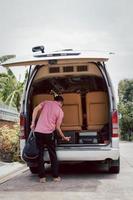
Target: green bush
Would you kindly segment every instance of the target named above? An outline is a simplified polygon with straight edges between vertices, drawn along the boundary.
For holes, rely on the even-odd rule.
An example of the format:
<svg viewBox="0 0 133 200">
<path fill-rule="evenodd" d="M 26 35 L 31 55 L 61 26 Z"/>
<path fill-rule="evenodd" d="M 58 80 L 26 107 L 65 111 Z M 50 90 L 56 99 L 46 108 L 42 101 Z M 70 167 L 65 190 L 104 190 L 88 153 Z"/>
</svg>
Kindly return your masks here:
<svg viewBox="0 0 133 200">
<path fill-rule="evenodd" d="M 14 161 L 18 161 L 19 159 L 20 152 L 19 149 L 19 125 L 17 124 L 12 127 L 14 128 L 10 128 L 6 125 L 0 128 L 0 156 L 1 160 L 10 162 Z"/>
</svg>

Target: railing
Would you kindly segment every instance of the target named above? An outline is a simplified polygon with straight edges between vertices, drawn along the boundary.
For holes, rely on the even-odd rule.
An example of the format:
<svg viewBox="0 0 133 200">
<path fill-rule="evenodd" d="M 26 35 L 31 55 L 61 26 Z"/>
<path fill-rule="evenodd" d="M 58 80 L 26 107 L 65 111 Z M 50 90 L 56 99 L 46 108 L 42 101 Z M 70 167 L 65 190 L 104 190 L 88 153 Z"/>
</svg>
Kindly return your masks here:
<svg viewBox="0 0 133 200">
<path fill-rule="evenodd" d="M 17 122 L 19 117 L 19 114 L 16 108 L 11 107 L 2 103 L 0 103 L 0 120 L 10 121 Z"/>
</svg>

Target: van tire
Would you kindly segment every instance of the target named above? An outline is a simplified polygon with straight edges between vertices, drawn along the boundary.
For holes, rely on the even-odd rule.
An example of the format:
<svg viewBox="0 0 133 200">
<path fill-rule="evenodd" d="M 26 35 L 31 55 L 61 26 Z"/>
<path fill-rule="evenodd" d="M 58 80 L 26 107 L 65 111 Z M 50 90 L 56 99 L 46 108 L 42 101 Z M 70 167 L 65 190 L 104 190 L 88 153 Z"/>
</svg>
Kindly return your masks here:
<svg viewBox="0 0 133 200">
<path fill-rule="evenodd" d="M 120 171 L 119 166 L 112 166 L 114 167 L 110 167 L 109 172 L 110 173 L 118 174 Z"/>
<path fill-rule="evenodd" d="M 117 160 L 115 160 L 109 161 L 109 173 L 118 174 L 120 171 L 120 158 Z"/>
<path fill-rule="evenodd" d="M 38 167 L 29 167 L 30 170 L 32 174 L 37 174 L 38 172 Z"/>
</svg>

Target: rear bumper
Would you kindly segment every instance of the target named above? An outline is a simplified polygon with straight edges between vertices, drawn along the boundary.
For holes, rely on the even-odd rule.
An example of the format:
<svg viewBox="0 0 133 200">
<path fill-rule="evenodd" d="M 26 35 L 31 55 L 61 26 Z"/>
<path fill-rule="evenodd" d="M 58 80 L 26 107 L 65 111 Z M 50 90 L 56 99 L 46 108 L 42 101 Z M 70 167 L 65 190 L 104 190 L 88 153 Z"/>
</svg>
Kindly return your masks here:
<svg viewBox="0 0 133 200">
<path fill-rule="evenodd" d="M 105 148 L 99 149 L 95 148 L 84 148 L 76 149 L 72 148 L 74 149 L 57 149 L 57 156 L 59 161 L 103 161 L 107 159 L 117 160 L 119 158 L 120 154 L 119 149 L 117 148 Z M 49 156 L 47 151 L 44 151 L 44 159 L 45 161 L 49 161 Z"/>
<path fill-rule="evenodd" d="M 63 148 L 59 147 L 56 148 L 57 156 L 59 161 L 103 161 L 107 159 L 117 160 L 120 156 L 119 146 L 117 145 L 113 145 L 116 147 L 105 146 L 107 147 L 93 147 L 95 148 L 89 147 L 76 147 Z M 46 162 L 50 160 L 49 157 L 47 150 L 45 150 L 44 153 L 44 159 Z M 22 156 L 23 147 L 24 149 L 25 140 L 20 140 L 21 154 Z"/>
</svg>

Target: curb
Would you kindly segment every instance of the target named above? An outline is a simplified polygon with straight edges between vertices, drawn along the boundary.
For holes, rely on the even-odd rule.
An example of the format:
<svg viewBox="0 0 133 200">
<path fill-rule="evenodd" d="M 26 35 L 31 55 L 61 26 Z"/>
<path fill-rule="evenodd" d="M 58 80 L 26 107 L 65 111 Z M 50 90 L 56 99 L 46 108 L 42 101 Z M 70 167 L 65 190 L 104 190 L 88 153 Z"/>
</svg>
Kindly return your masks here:
<svg viewBox="0 0 133 200">
<path fill-rule="evenodd" d="M 0 184 L 4 183 L 5 182 L 19 174 L 29 169 L 28 168 L 26 165 L 27 164 L 22 164 L 17 162 L 13 163 L 6 163 L 0 162 L 1 165 L 2 163 L 2 166 L 0 166 Z"/>
</svg>

